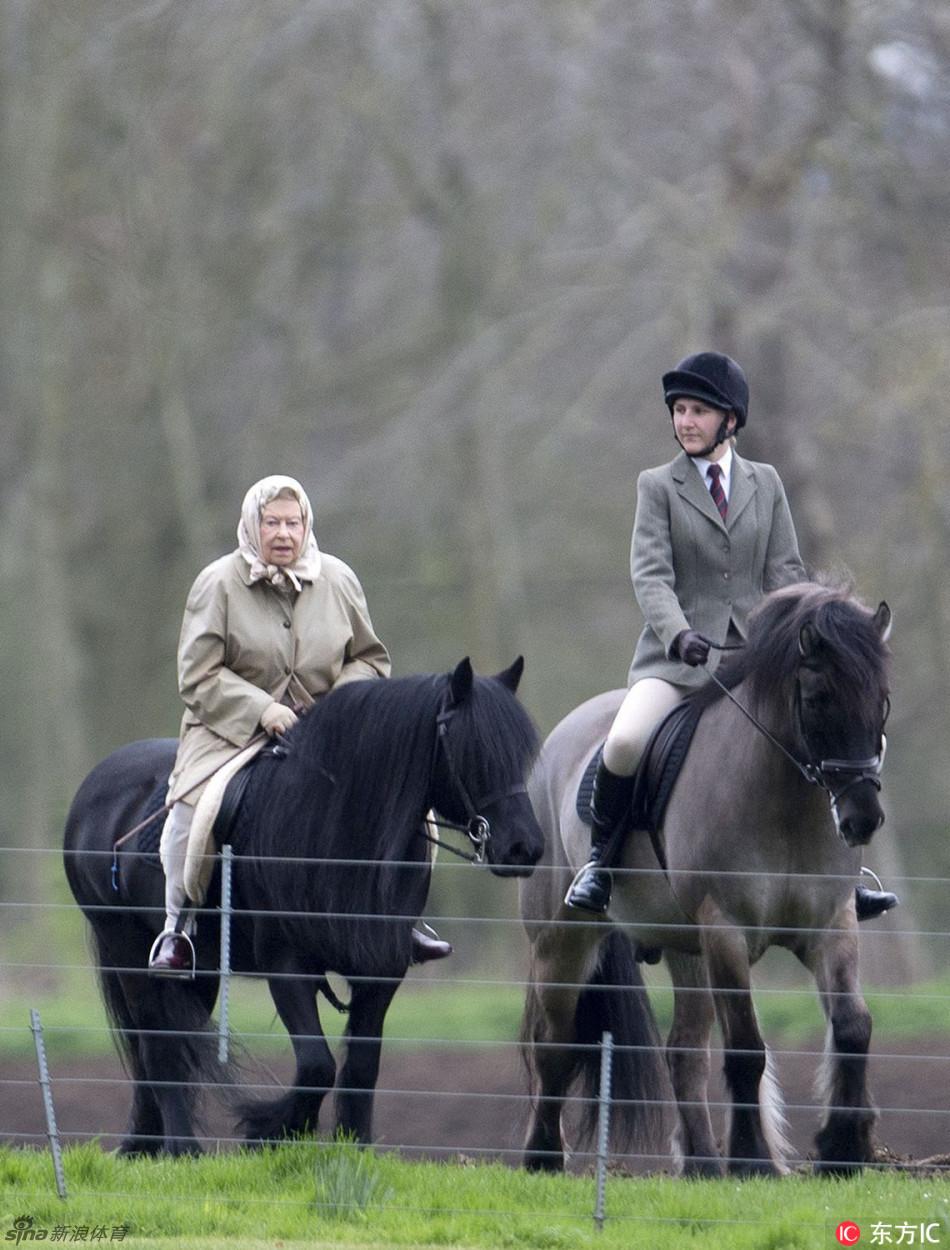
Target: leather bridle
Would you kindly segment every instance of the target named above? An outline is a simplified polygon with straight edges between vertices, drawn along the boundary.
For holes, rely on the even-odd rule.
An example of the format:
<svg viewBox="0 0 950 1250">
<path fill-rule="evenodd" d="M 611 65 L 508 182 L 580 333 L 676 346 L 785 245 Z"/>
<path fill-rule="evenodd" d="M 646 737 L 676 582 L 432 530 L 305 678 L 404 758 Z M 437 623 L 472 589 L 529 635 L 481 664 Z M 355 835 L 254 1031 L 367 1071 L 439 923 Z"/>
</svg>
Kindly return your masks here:
<svg viewBox="0 0 950 1250">
<path fill-rule="evenodd" d="M 490 822 L 483 812 L 504 799 L 528 792 L 525 783 L 516 783 L 503 789 L 473 798 L 461 775 L 451 741 L 449 727 L 458 709 L 457 705 L 449 706 L 447 698 L 436 718 L 436 744 L 432 771 L 434 776 L 440 752 L 444 760 L 450 784 L 460 800 L 467 817 L 466 823 L 455 822 L 440 815 L 428 815 L 420 832 L 426 840 L 460 857 L 477 864 L 484 863 L 492 834 Z M 426 822 L 465 833 L 475 848 L 474 855 L 464 852 L 427 833 L 425 827 Z"/>
<path fill-rule="evenodd" d="M 707 675 L 760 732 L 785 755 L 809 784 L 817 785 L 828 793 L 836 828 L 839 828 L 838 805 L 843 796 L 856 785 L 867 782 L 880 791 L 881 787 L 880 773 L 882 769 L 885 751 L 884 727 L 889 711 L 889 701 L 885 702 L 880 734 L 881 750 L 872 757 L 849 759 L 816 759 L 812 757 L 804 763 L 771 733 L 732 693 L 713 671 L 709 671 Z M 805 731 L 801 706 L 801 681 L 796 679 L 795 707 L 799 739 L 808 747 L 808 737 Z M 720 650 L 737 648 L 711 645 Z M 844 778 L 844 784 L 838 783 Z"/>
</svg>

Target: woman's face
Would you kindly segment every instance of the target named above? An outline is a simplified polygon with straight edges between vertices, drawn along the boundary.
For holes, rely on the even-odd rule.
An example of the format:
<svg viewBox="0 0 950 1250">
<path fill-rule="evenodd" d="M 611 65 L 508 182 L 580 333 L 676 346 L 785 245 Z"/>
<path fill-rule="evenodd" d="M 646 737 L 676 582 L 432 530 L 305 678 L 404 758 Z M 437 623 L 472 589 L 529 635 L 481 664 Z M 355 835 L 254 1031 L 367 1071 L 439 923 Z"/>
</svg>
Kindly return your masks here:
<svg viewBox="0 0 950 1250">
<path fill-rule="evenodd" d="M 295 500 L 277 498 L 263 506 L 260 523 L 261 543 L 261 556 L 265 563 L 283 567 L 293 564 L 300 554 L 304 535 L 304 525 L 300 504 Z"/>
<path fill-rule="evenodd" d="M 716 437 L 724 415 L 723 411 L 694 398 L 680 397 L 673 402 L 672 416 L 676 437 L 688 455 L 700 455 Z M 711 452 L 707 452 L 707 458 L 715 462 L 725 454 L 726 444 L 722 443 Z M 730 413 L 730 433 L 735 429 L 735 415 Z"/>
</svg>

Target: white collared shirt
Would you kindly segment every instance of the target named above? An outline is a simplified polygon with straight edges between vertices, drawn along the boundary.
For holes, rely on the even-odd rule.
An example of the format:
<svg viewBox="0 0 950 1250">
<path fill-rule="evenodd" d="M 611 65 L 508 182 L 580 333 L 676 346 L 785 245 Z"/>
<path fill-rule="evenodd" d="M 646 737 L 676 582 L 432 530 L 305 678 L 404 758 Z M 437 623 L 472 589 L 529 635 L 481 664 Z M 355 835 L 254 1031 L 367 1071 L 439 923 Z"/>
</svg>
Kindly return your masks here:
<svg viewBox="0 0 950 1250">
<path fill-rule="evenodd" d="M 721 459 L 715 462 L 699 457 L 689 457 L 699 473 L 707 490 L 710 486 L 710 481 L 707 470 L 712 463 L 717 463 L 721 471 L 720 480 L 727 503 L 730 496 L 731 473 L 733 458 L 732 448 L 727 444 L 726 450 Z"/>
</svg>

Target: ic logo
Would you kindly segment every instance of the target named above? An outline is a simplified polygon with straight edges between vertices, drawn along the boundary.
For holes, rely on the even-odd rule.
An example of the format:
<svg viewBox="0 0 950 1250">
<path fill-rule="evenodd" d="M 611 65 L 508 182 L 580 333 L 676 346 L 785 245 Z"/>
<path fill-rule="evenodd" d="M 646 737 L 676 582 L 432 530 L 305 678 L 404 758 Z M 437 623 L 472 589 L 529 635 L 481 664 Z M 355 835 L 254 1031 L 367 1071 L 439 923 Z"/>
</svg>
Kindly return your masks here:
<svg viewBox="0 0 950 1250">
<path fill-rule="evenodd" d="M 858 1225 L 851 1221 L 844 1221 L 837 1226 L 835 1233 L 836 1238 L 839 1243 L 844 1246 L 853 1246 L 858 1242 L 861 1236 L 861 1231 Z"/>
</svg>

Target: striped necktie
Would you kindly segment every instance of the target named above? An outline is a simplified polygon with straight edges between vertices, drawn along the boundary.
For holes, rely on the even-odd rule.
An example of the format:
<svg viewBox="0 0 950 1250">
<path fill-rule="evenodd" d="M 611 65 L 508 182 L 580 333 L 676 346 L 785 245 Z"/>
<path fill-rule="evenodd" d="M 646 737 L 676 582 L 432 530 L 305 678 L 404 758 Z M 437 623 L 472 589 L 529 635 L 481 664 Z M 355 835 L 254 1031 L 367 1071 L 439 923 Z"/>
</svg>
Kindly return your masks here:
<svg viewBox="0 0 950 1250">
<path fill-rule="evenodd" d="M 721 481 L 721 469 L 719 465 L 714 463 L 709 466 L 707 470 L 710 492 L 724 523 L 727 516 L 728 505 Z"/>
</svg>

